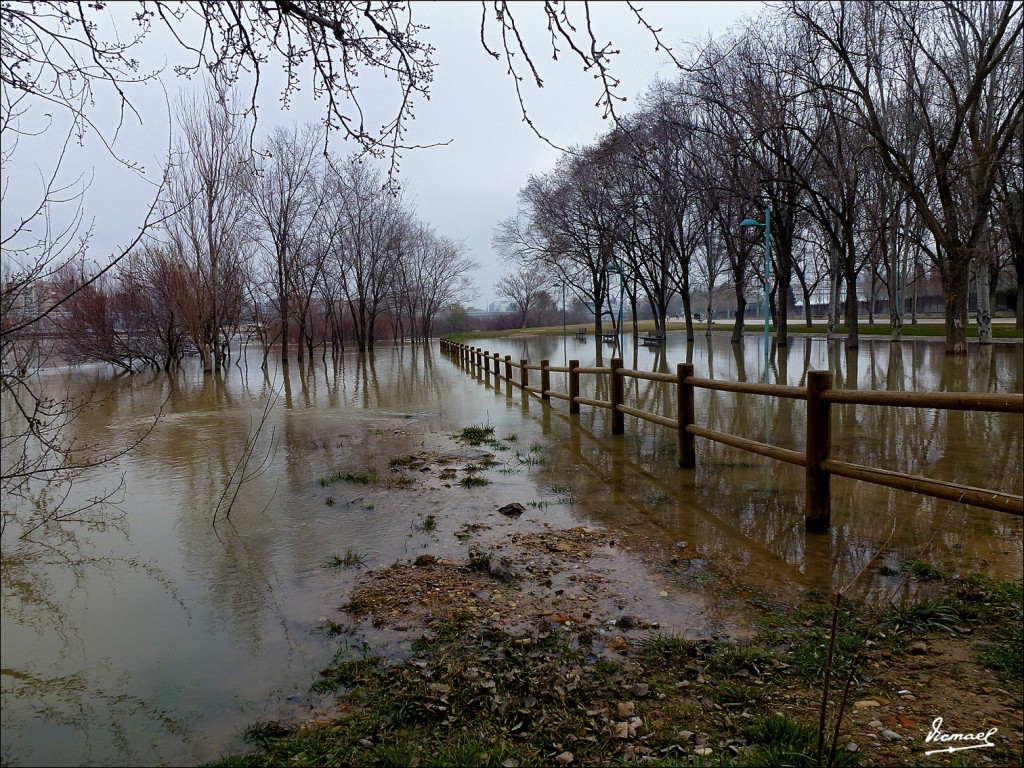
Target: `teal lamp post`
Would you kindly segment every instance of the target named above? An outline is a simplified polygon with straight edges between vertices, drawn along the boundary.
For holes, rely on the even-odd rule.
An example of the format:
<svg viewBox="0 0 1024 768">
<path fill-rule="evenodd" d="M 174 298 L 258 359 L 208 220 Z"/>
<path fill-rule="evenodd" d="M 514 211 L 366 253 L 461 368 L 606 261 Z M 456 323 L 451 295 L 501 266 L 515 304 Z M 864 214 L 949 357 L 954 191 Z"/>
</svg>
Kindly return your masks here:
<svg viewBox="0 0 1024 768">
<path fill-rule="evenodd" d="M 614 261 L 606 267 L 606 272 L 617 274 L 619 279 L 619 295 L 618 330 L 620 339 L 619 344 L 619 349 L 622 350 L 623 331 L 622 326 L 623 312 L 624 277 L 622 268 L 618 261 Z"/>
<path fill-rule="evenodd" d="M 745 219 L 740 223 L 741 227 L 755 226 L 763 228 L 765 232 L 764 250 L 765 256 L 764 283 L 764 335 L 765 349 L 764 353 L 765 359 L 765 380 L 767 380 L 768 372 L 769 344 L 768 285 L 770 269 L 770 209 L 766 208 L 764 223 L 751 219 Z"/>
</svg>

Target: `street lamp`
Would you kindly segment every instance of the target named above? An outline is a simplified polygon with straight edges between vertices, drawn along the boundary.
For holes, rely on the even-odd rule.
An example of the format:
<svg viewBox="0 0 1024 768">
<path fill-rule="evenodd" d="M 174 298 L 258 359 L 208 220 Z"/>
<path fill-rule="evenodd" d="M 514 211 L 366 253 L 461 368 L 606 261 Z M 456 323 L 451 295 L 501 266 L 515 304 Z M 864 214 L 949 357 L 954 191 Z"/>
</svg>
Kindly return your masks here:
<svg viewBox="0 0 1024 768">
<path fill-rule="evenodd" d="M 768 284 L 770 265 L 770 209 L 766 208 L 764 223 L 751 219 L 745 219 L 740 223 L 740 227 L 754 226 L 763 228 L 765 232 L 765 243 L 764 247 L 765 257 L 764 284 L 764 308 L 765 374 L 765 380 L 767 380 L 768 372 L 769 342 Z"/>
<path fill-rule="evenodd" d="M 614 261 L 606 267 L 606 272 L 618 274 L 619 280 L 619 285 L 620 291 L 619 306 L 618 330 L 620 338 L 620 349 L 621 351 L 623 334 L 622 325 L 623 306 L 624 276 L 623 271 L 618 261 Z"/>
<path fill-rule="evenodd" d="M 561 283 L 562 293 L 563 336 L 563 354 L 564 364 L 567 365 L 567 340 L 566 317 L 566 283 L 564 277 Z"/>
</svg>

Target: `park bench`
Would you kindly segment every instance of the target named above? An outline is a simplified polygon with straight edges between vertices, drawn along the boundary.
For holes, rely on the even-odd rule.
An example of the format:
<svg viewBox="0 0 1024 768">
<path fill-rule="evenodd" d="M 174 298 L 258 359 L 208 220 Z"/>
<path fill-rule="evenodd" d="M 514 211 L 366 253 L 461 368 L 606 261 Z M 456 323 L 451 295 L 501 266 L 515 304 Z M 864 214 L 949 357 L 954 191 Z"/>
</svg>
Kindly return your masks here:
<svg viewBox="0 0 1024 768">
<path fill-rule="evenodd" d="M 603 332 L 602 335 L 602 339 L 604 343 L 609 344 L 615 344 L 617 340 L 618 334 L 614 332 Z"/>
<path fill-rule="evenodd" d="M 586 336 L 587 336 L 587 332 L 586 328 L 578 328 L 575 334 L 575 338 L 578 340 L 585 340 Z"/>
<path fill-rule="evenodd" d="M 644 346 L 653 345 L 660 345 L 665 343 L 665 334 L 664 330 L 655 330 L 644 335 L 641 340 Z"/>
</svg>

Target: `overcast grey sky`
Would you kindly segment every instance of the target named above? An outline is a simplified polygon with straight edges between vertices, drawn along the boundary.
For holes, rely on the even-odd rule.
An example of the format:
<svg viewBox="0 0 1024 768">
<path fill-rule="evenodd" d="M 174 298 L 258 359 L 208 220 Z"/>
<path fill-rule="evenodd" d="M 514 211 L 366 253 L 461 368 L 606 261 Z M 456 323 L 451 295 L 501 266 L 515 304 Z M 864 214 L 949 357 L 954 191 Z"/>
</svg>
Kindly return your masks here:
<svg viewBox="0 0 1024 768">
<path fill-rule="evenodd" d="M 420 218 L 432 224 L 442 234 L 464 242 L 469 256 L 481 264 L 474 277 L 479 288 L 474 304 L 482 306 L 495 299 L 493 285 L 506 269 L 490 246 L 495 224 L 516 213 L 516 195 L 530 175 L 548 171 L 560 153 L 536 137 L 523 120 L 506 64 L 489 57 L 479 44 L 479 3 L 413 1 L 413 20 L 431 27 L 423 35 L 435 48 L 436 67 L 430 102 L 420 103 L 406 140 L 413 145 L 450 141 L 449 145 L 406 152 L 399 178 L 407 197 L 415 202 Z M 96 223 L 92 249 L 96 261 L 103 264 L 109 253 L 132 238 L 151 199 L 168 144 L 169 108 L 180 91 L 199 87 L 198 82 L 175 77 L 168 65 L 182 63 L 182 53 L 157 34 L 146 40 L 142 63 L 155 69 L 168 66 L 161 79 L 127 89 L 140 116 L 127 119 L 117 138 L 117 155 L 145 166 L 144 178 L 115 164 L 94 138 L 71 148 L 62 173 L 66 181 L 80 172 L 92 177 L 85 218 Z M 542 10 L 524 3 L 517 15 L 545 85 L 540 91 L 527 81 L 523 89 L 531 119 L 555 145 L 567 146 L 591 143 L 608 125 L 595 103 L 600 95 L 598 84 L 570 54 L 552 62 Z M 614 74 L 621 79 L 620 93 L 630 100 L 619 110 L 625 114 L 656 77 L 672 78 L 674 67 L 623 3 L 601 3 L 591 6 L 597 41 L 611 40 L 621 52 L 614 60 Z M 743 17 L 758 15 L 762 2 L 656 2 L 643 7 L 646 20 L 662 30 L 662 41 L 676 48 L 708 36 L 721 34 Z M 29 188 L 50 170 L 62 139 L 60 130 L 50 130 L 19 148 L 17 165 L 9 164 L 4 174 Z M 283 112 L 277 98 L 280 87 L 270 72 L 259 97 L 260 134 L 278 122 L 321 120 L 324 107 L 308 97 L 308 87 L 288 112 Z M 109 130 L 117 123 L 108 102 L 101 99 L 91 113 Z M 9 194 L 5 199 L 2 230 L 9 232 L 17 200 Z M 363 97 L 375 101 L 374 78 L 367 78 Z M 338 139 L 332 149 L 343 155 L 353 150 Z M 129 8 L 114 4 L 115 19 Z"/>
</svg>

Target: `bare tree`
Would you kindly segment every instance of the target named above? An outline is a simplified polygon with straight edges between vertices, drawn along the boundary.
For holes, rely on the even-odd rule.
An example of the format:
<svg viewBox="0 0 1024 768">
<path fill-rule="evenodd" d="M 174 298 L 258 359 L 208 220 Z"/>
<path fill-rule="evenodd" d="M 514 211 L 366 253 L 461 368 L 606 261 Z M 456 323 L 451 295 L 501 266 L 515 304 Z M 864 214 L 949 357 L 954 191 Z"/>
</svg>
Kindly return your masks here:
<svg viewBox="0 0 1024 768">
<path fill-rule="evenodd" d="M 498 296 L 507 299 L 516 305 L 516 310 L 522 328 L 526 328 L 532 310 L 536 308 L 541 293 L 547 286 L 549 281 L 544 273 L 535 269 L 521 267 L 515 271 L 500 278 L 494 286 Z"/>
<path fill-rule="evenodd" d="M 273 129 L 251 171 L 245 175 L 246 198 L 255 227 L 254 238 L 271 257 L 280 327 L 281 361 L 288 366 L 290 327 L 292 317 L 291 296 L 298 293 L 302 305 L 297 310 L 302 327 L 326 251 L 314 247 L 314 240 L 318 237 L 317 218 L 324 196 L 318 150 L 323 133 L 314 125 L 294 126 Z M 300 331 L 299 354 L 301 359 L 302 335 Z"/>
<path fill-rule="evenodd" d="M 231 94 L 224 85 L 215 83 L 200 97 L 184 97 L 177 106 L 181 137 L 169 175 L 168 195 L 164 205 L 167 213 L 166 234 L 174 252 L 183 262 L 190 276 L 189 295 L 180 297 L 179 313 L 200 356 L 204 372 L 212 372 L 224 365 L 226 340 L 223 333 L 231 314 L 239 310 L 226 296 L 237 292 L 225 278 L 236 273 L 241 254 L 245 208 L 243 185 L 246 175 L 242 120 L 235 113 Z"/>
<path fill-rule="evenodd" d="M 848 86 L 828 85 L 830 92 L 844 104 L 846 116 L 871 136 L 882 163 L 907 196 L 936 243 L 934 256 L 946 299 L 946 350 L 957 355 L 966 353 L 967 287 L 970 265 L 982 243 L 988 225 L 999 168 L 1012 145 L 1014 133 L 1024 114 L 1024 89 L 1021 82 L 1022 8 L 1019 3 L 964 0 L 910 3 L 893 0 L 889 2 L 790 5 L 790 12 L 801 22 L 804 33 L 821 42 L 850 81 Z M 928 161 L 922 167 L 908 154 L 903 136 L 907 130 L 919 131 Z M 901 89 L 905 113 L 894 119 L 885 110 L 886 93 L 878 84 Z M 984 317 L 980 329 L 983 340 L 990 331 Z"/>
</svg>

